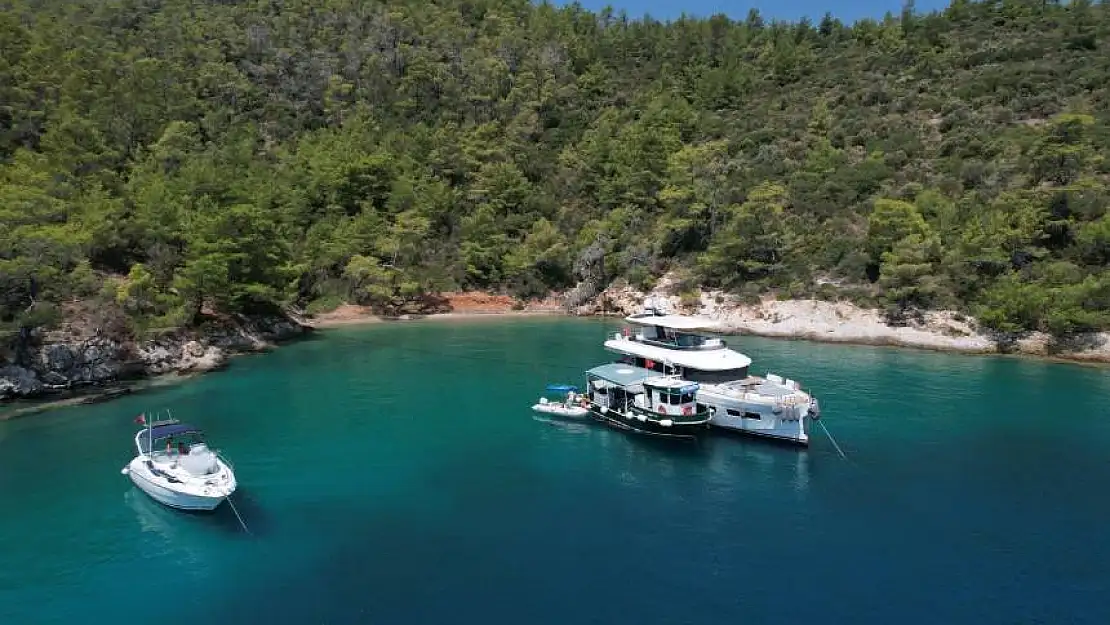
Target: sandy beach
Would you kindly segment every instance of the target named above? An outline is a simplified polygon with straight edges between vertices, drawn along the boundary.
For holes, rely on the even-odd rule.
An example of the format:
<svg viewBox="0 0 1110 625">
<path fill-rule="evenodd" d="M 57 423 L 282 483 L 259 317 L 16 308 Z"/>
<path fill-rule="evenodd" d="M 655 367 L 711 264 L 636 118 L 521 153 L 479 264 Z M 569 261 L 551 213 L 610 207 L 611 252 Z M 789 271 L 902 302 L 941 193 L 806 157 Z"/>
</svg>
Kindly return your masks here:
<svg viewBox="0 0 1110 625">
<path fill-rule="evenodd" d="M 441 294 L 449 311 L 420 315 L 403 315 L 396 317 L 384 317 L 374 312 L 370 307 L 348 304 L 344 304 L 332 311 L 301 320 L 306 325 L 319 329 L 405 320 L 422 319 L 456 320 L 505 316 L 545 316 L 567 314 L 557 297 L 550 297 L 542 301 L 522 302 L 510 296 L 475 292 L 453 292 Z"/>
</svg>

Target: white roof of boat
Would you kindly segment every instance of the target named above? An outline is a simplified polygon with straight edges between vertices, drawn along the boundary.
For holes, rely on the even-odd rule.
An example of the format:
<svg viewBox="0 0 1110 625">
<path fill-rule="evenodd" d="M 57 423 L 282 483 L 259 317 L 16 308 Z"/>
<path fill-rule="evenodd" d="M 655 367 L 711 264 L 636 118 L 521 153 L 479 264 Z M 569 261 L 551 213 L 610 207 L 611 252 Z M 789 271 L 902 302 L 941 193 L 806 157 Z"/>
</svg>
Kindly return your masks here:
<svg viewBox="0 0 1110 625">
<path fill-rule="evenodd" d="M 672 350 L 623 338 L 606 340 L 604 344 L 605 348 L 621 353 L 640 357 L 659 362 L 666 362 L 683 367 L 706 371 L 720 371 L 748 367 L 752 361 L 745 355 L 728 348 L 707 350 Z"/>
<path fill-rule="evenodd" d="M 720 325 L 717 321 L 708 318 L 680 315 L 666 315 L 638 314 L 626 317 L 625 321 L 641 325 L 658 326 L 676 330 L 719 329 Z"/>
</svg>

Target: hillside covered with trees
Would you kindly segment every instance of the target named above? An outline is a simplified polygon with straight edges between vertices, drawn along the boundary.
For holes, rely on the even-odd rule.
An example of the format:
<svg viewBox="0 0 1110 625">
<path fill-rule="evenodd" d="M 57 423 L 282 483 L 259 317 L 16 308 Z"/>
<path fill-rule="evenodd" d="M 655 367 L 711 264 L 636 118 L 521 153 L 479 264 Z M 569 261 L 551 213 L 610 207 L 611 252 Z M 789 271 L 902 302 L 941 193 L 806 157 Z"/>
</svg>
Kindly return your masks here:
<svg viewBox="0 0 1110 625">
<path fill-rule="evenodd" d="M 773 290 L 785 297 L 843 297 L 884 308 L 894 320 L 929 307 L 959 309 L 1004 332 L 1038 329 L 1060 334 L 1110 327 L 1110 6 L 1078 0 L 1065 5 L 1039 0 L 957 1 L 940 14 L 904 14 L 847 26 L 830 17 L 790 24 L 716 17 L 667 23 L 514 0 L 256 0 L 243 2 L 179 0 L 0 0 L 0 323 L 9 330 L 56 323 L 66 301 L 92 301 L 98 310 L 119 310 L 134 330 L 189 324 L 202 309 L 249 312 L 291 304 L 321 311 L 343 300 L 389 307 L 427 292 L 457 289 L 508 290 L 524 297 L 566 289 L 586 279 L 588 289 L 620 275 L 641 284 L 676 268 L 693 284 L 720 287 L 750 297 Z"/>
</svg>

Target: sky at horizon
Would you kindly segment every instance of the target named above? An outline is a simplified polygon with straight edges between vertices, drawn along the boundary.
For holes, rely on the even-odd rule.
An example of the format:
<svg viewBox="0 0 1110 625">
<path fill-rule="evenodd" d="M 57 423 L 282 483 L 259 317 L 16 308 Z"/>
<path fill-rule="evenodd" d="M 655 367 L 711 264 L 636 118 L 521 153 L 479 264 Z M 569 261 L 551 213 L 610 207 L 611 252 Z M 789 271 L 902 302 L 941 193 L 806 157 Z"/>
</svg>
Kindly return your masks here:
<svg viewBox="0 0 1110 625">
<path fill-rule="evenodd" d="M 631 18 L 636 19 L 648 14 L 658 20 L 671 20 L 679 17 L 685 12 L 689 16 L 704 17 L 722 13 L 734 19 L 744 19 L 751 8 L 756 8 L 765 20 L 795 21 L 805 16 L 816 23 L 827 12 L 847 24 L 867 17 L 881 19 L 887 11 L 897 16 L 901 11 L 904 0 L 686 0 L 682 2 L 663 0 L 578 0 L 579 4 L 592 11 L 598 11 L 609 5 L 618 13 L 623 8 Z M 945 8 L 949 4 L 948 0 L 917 0 L 915 4 L 917 12 L 922 13 Z M 549 0 L 558 5 L 571 4 L 573 0 Z"/>
</svg>

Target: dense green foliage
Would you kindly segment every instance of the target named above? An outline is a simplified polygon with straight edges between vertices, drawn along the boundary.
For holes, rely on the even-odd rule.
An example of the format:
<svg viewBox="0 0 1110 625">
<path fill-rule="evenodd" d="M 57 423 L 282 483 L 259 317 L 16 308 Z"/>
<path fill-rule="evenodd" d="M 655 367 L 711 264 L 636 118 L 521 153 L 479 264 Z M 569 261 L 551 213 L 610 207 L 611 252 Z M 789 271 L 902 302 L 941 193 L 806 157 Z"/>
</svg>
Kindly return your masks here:
<svg viewBox="0 0 1110 625">
<path fill-rule="evenodd" d="M 301 0 L 230 2 L 183 0 L 0 0 L 0 321 L 45 324 L 57 303 L 72 298 L 112 300 L 145 326 L 186 323 L 203 307 L 236 312 L 292 303 L 322 308 L 346 298 L 387 307 L 429 291 L 457 288 L 509 289 L 524 296 L 572 286 L 596 262 L 607 280 L 622 274 L 638 284 L 676 267 L 695 282 L 753 295 L 774 289 L 785 296 L 846 296 L 884 306 L 893 317 L 932 307 L 961 308 L 1003 332 L 1042 328 L 1059 334 L 1108 326 L 1110 306 L 1110 193 L 1110 7 L 1077 0 L 1065 6 L 1040 0 L 958 1 L 940 14 L 891 16 L 847 26 L 831 18 L 787 24 L 717 18 L 666 23 L 509 0 Z"/>
</svg>

